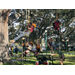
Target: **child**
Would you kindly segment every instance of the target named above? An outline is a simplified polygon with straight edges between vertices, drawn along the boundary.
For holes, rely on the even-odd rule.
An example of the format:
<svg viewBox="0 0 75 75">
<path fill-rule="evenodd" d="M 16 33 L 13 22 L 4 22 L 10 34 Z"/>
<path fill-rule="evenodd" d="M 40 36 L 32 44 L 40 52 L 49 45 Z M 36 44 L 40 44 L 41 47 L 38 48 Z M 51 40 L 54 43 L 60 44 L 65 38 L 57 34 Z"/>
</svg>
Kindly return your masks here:
<svg viewBox="0 0 75 75">
<path fill-rule="evenodd" d="M 53 53 L 52 41 L 52 38 L 50 39 L 48 45 L 50 49 L 51 47 L 51 53 Z"/>
<path fill-rule="evenodd" d="M 53 24 L 53 26 L 55 30 L 59 30 L 59 26 L 60 24 L 59 20 L 56 20 Z"/>
<path fill-rule="evenodd" d="M 50 55 L 55 55 L 59 54 L 60 60 L 61 65 L 63 65 L 63 61 L 65 60 L 65 57 L 61 50 L 60 51 L 58 47 L 57 49 L 57 53 L 53 54 Z"/>
<path fill-rule="evenodd" d="M 55 33 L 57 33 L 59 36 L 59 30 L 60 26 L 59 28 L 60 23 L 59 20 L 56 20 L 53 24 L 53 26 L 55 30 L 54 34 Z"/>
<path fill-rule="evenodd" d="M 10 42 L 14 42 L 13 43 L 20 38 L 24 36 L 30 37 L 29 36 L 33 31 L 36 26 L 36 24 L 32 23 L 31 28 L 29 25 L 28 27 L 28 31 L 21 33 L 23 34 L 18 35 L 18 37 L 17 37 L 12 40 L 10 40 Z"/>
<path fill-rule="evenodd" d="M 37 45 L 36 47 L 36 51 L 33 51 L 33 53 L 37 56 L 39 54 L 40 50 L 40 45 Z"/>
<path fill-rule="evenodd" d="M 30 42 L 30 44 L 27 43 L 26 48 L 27 46 L 27 50 L 23 52 L 23 57 L 24 59 L 24 55 L 26 57 L 26 54 L 30 53 L 28 52 L 32 52 L 37 56 L 39 54 L 40 48 L 37 49 L 37 51 L 32 51 L 33 46 L 33 42 Z M 22 56 L 22 54 L 21 54 L 18 59 Z M 27 58 L 25 58 L 25 59 L 26 59 Z"/>
<path fill-rule="evenodd" d="M 11 53 L 11 47 L 9 45 L 9 56 Z"/>
<path fill-rule="evenodd" d="M 28 47 L 26 51 L 23 52 L 23 53 L 23 59 L 25 55 L 26 57 L 26 53 L 27 55 L 30 51 L 31 52 L 33 46 L 33 42 L 30 42 L 29 46 L 28 43 L 26 46 Z M 18 59 L 19 61 L 19 59 L 22 55 L 22 54 L 21 54 Z"/>
<path fill-rule="evenodd" d="M 24 35 L 28 37 L 29 37 L 29 36 L 33 31 L 36 26 L 37 25 L 33 23 L 31 24 L 33 25 L 29 26 L 28 27 L 29 32 L 28 30 L 26 34 Z"/>
</svg>

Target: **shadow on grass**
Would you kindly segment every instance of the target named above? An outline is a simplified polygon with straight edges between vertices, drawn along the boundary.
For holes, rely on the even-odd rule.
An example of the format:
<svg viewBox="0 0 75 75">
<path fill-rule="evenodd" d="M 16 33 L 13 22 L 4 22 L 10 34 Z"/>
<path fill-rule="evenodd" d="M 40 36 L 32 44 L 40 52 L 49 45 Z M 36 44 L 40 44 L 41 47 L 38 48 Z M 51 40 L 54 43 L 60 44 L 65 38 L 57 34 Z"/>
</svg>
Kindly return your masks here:
<svg viewBox="0 0 75 75">
<path fill-rule="evenodd" d="M 75 65 L 75 55 L 65 55 L 65 61 L 62 63 L 65 65 Z M 27 61 L 23 61 L 23 65 L 35 65 L 35 62 L 38 61 L 38 59 L 37 61 L 35 57 L 30 57 L 28 58 L 27 56 Z M 57 55 L 52 58 L 56 60 L 53 61 L 53 65 L 62 65 L 60 63 L 60 59 L 58 55 Z M 12 63 L 6 63 L 3 65 L 22 65 L 22 61 L 16 61 Z M 10 59 L 17 59 L 17 57 L 13 57 Z M 51 65 L 51 61 L 47 60 L 49 61 L 49 65 Z M 28 61 L 28 59 L 29 59 L 29 60 Z M 42 64 L 41 63 L 41 65 L 42 65 Z"/>
</svg>

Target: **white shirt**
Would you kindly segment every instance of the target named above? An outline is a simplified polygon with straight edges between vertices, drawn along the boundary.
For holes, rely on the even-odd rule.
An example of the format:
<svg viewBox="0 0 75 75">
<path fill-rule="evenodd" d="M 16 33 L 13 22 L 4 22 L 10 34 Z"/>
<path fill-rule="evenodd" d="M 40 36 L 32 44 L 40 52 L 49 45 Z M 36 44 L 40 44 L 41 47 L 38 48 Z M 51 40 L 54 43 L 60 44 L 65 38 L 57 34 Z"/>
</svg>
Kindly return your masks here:
<svg viewBox="0 0 75 75">
<path fill-rule="evenodd" d="M 30 44 L 28 48 L 30 50 L 32 50 L 32 46 Z"/>
<path fill-rule="evenodd" d="M 9 51 L 11 51 L 11 48 L 9 46 Z"/>
</svg>

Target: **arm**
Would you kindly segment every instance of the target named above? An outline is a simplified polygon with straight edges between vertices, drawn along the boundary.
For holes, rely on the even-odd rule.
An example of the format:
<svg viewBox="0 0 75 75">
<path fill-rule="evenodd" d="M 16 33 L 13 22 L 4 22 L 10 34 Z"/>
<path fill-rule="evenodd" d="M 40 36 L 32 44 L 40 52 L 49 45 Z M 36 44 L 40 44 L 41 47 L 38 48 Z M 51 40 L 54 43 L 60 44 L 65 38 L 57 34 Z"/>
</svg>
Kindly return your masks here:
<svg viewBox="0 0 75 75">
<path fill-rule="evenodd" d="M 53 54 L 50 55 L 52 56 L 57 55 L 57 53 Z"/>
<path fill-rule="evenodd" d="M 31 30 L 31 29 L 28 25 L 28 29 Z"/>
</svg>

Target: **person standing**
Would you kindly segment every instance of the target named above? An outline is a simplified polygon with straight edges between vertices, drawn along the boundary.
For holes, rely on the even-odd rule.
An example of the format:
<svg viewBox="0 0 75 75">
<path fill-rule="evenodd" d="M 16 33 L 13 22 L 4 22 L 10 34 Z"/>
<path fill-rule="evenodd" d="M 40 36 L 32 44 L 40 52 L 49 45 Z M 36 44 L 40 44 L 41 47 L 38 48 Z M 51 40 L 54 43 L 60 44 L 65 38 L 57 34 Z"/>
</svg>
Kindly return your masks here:
<svg viewBox="0 0 75 75">
<path fill-rule="evenodd" d="M 14 49 L 12 45 L 11 50 L 11 54 L 13 57 L 13 51 Z"/>
<path fill-rule="evenodd" d="M 58 47 L 57 49 L 57 53 L 53 54 L 51 54 L 51 56 L 59 54 L 60 62 L 61 65 L 63 65 L 63 61 L 65 60 L 65 57 L 61 50 L 60 51 Z"/>
<path fill-rule="evenodd" d="M 15 52 L 17 54 L 19 50 L 16 45 Z"/>
<path fill-rule="evenodd" d="M 52 38 L 51 38 L 48 43 L 49 48 L 51 48 L 51 53 L 53 53 L 53 47 L 52 42 Z"/>
<path fill-rule="evenodd" d="M 11 48 L 9 44 L 9 56 L 11 53 Z"/>
</svg>

